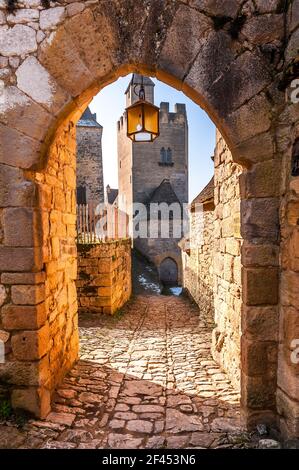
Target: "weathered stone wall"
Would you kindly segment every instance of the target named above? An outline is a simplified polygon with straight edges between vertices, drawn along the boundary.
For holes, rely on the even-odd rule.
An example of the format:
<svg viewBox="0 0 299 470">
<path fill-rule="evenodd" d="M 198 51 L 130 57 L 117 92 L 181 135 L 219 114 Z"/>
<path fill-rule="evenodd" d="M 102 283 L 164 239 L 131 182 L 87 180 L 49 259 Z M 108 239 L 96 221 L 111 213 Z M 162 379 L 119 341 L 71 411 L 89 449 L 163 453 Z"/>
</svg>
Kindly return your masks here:
<svg viewBox="0 0 299 470">
<path fill-rule="evenodd" d="M 86 202 L 88 203 L 99 204 L 104 202 L 104 185 L 102 159 L 102 133 L 103 131 L 101 127 L 88 127 L 81 124 L 77 126 L 77 189 L 79 186 L 86 188 Z"/>
<path fill-rule="evenodd" d="M 189 236 L 190 240 L 189 252 L 182 251 L 183 265 L 183 278 L 184 286 L 193 299 L 200 307 L 200 313 L 205 319 L 214 323 L 214 299 L 213 288 L 214 284 L 213 273 L 214 245 L 214 206 L 209 205 L 202 211 L 192 211 L 190 214 L 190 232 Z"/>
<path fill-rule="evenodd" d="M 284 434 L 290 437 L 299 435 L 299 178 L 298 169 L 295 176 L 294 167 L 295 161 L 299 162 L 299 94 L 292 86 L 288 93 L 289 113 L 285 110 L 279 114 L 280 129 L 277 135 L 277 147 L 282 156 L 283 164 L 282 186 L 281 191 L 283 195 L 280 211 L 281 227 L 281 271 L 280 294 L 279 326 L 278 341 L 279 339 L 277 382 L 277 406 L 280 428 Z M 293 2 L 289 10 L 287 20 L 287 28 L 290 40 L 285 55 L 287 62 L 298 59 L 299 37 L 299 0 Z M 295 100 L 290 100 L 290 90 L 294 93 Z"/>
<path fill-rule="evenodd" d="M 214 236 L 212 263 L 214 275 L 214 284 L 215 328 L 213 335 L 212 353 L 217 362 L 226 370 L 235 386 L 240 388 L 240 349 L 241 327 L 242 288 L 241 271 L 241 245 L 240 222 L 240 192 L 239 177 L 242 168 L 234 162 L 231 154 L 221 134 L 217 131 L 214 161 L 215 168 L 214 185 L 214 201 L 215 205 Z"/>
<path fill-rule="evenodd" d="M 241 268 L 241 250 L 242 240 L 240 232 L 240 193 L 239 176 L 242 170 L 240 166 L 233 162 L 232 155 L 219 131 L 217 129 L 214 159 L 215 172 L 214 179 L 214 205 L 202 205 L 202 211 L 190 212 L 190 254 L 183 253 L 184 279 L 184 285 L 190 294 L 198 304 L 203 315 L 216 324 L 213 334 L 212 352 L 215 359 L 228 374 L 236 388 L 240 388 L 240 356 L 242 291 Z"/>
<path fill-rule="evenodd" d="M 87 310 L 92 312 L 99 313 L 114 314 L 130 299 L 132 290 L 131 269 L 131 243 L 130 239 L 112 241 L 96 244 L 86 244 L 78 245 L 78 278 L 76 283 L 78 297 L 79 311 Z"/>
<path fill-rule="evenodd" d="M 1 304 L 1 324 L 11 335 L 7 345 L 6 363 L 0 367 L 0 375 L 13 385 L 11 400 L 14 407 L 22 407 L 36 414 L 46 415 L 50 408 L 50 399 L 55 387 L 61 380 L 77 358 L 78 348 L 77 308 L 75 279 L 76 275 L 76 247 L 75 243 L 76 203 L 76 151 L 75 128 L 72 121 L 60 128 L 55 141 L 49 150 L 46 170 L 39 172 L 26 172 L 27 183 L 22 183 L 28 188 L 34 188 L 29 204 L 38 201 L 40 205 L 38 209 L 33 207 L 23 208 L 8 208 L 2 211 L 2 222 L 10 218 L 10 227 L 3 230 L 5 244 L 12 247 L 16 246 L 23 247 L 22 254 L 20 249 L 10 248 L 11 265 L 0 266 L 2 299 Z M 31 245 L 36 251 L 31 262 Z M 28 384 L 31 388 L 21 388 Z M 21 185 L 18 197 L 22 194 Z M 9 205 L 15 203 L 10 199 Z"/>
</svg>

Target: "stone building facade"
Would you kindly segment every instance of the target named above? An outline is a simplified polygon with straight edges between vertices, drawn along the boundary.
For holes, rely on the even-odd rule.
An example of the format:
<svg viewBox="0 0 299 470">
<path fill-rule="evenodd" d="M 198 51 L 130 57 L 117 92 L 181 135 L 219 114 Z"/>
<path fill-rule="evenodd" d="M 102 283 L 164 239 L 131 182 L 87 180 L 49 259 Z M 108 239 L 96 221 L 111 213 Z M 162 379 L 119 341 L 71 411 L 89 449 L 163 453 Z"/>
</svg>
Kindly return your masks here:
<svg viewBox="0 0 299 470">
<path fill-rule="evenodd" d="M 14 406 L 32 411 L 38 416 L 46 416 L 55 387 L 77 358 L 78 319 L 75 280 L 76 251 L 75 246 L 75 144 L 74 127 L 93 97 L 108 84 L 130 73 L 153 76 L 182 91 L 209 114 L 229 147 L 234 164 L 243 165 L 239 178 L 241 199 L 240 224 L 242 238 L 241 261 L 241 358 L 240 362 L 242 418 L 249 429 L 261 422 L 276 424 L 285 436 L 299 437 L 298 365 L 295 342 L 299 337 L 298 310 L 298 231 L 299 205 L 298 176 L 294 171 L 299 130 L 299 113 L 297 88 L 299 27 L 298 2 L 229 0 L 221 2 L 196 0 L 163 2 L 156 0 L 150 2 L 119 0 L 96 2 L 42 2 L 20 1 L 16 15 L 8 13 L 6 1 L 0 0 L 0 60 L 1 90 L 0 113 L 0 268 L 1 295 L 0 320 L 1 337 L 5 339 L 5 363 L 0 365 L 0 381 L 10 390 Z"/>
<path fill-rule="evenodd" d="M 214 159 L 215 174 L 213 179 L 191 205 L 190 253 L 184 252 L 184 285 L 198 304 L 203 314 L 216 324 L 213 333 L 213 357 L 229 375 L 236 388 L 240 388 L 241 379 L 240 374 L 241 317 L 242 297 L 241 262 L 241 255 L 242 239 L 240 231 L 240 206 L 241 202 L 239 178 L 243 169 L 234 162 L 230 150 L 217 129 Z M 192 212 L 195 204 L 199 204 L 198 211 Z"/>
<path fill-rule="evenodd" d="M 96 114 L 92 114 L 88 106 L 84 112 L 76 126 L 77 132 L 77 200 L 78 204 L 98 204 L 104 202 L 104 183 L 103 176 L 102 153 L 102 136 L 103 128 L 97 121 Z"/>
<path fill-rule="evenodd" d="M 169 203 L 168 198 L 181 204 L 188 202 L 188 125 L 185 104 L 176 104 L 174 112 L 169 112 L 169 103 L 164 102 L 160 103 L 160 136 L 152 143 L 133 143 L 127 136 L 126 112 L 117 123 L 118 135 L 118 163 L 119 185 L 119 206 L 128 213 L 132 224 L 133 211 L 132 207 L 133 203 L 142 203 L 148 206 L 152 201 L 158 202 L 157 197 L 159 192 L 159 203 Z M 143 237 L 134 240 L 135 248 L 139 249 L 160 271 L 160 266 L 164 259 L 171 257 L 177 265 L 179 273 L 181 273 L 181 258 L 178 243 L 179 238 L 163 239 L 159 237 L 158 239 Z M 126 92 L 126 103 L 127 107 L 138 100 L 138 94 L 142 80 L 141 76 L 134 73 Z M 143 77 L 146 100 L 154 104 L 154 82 L 149 78 Z M 167 187 L 165 197 L 163 200 L 162 191 Z"/>
<path fill-rule="evenodd" d="M 198 305 L 200 305 L 200 311 L 203 316 L 212 323 L 214 322 L 214 295 L 213 291 L 214 281 L 213 276 L 214 234 L 214 177 L 198 196 L 194 199 L 190 205 L 190 227 L 188 236 L 181 241 L 180 245 L 182 249 L 183 271 L 183 286 Z"/>
</svg>

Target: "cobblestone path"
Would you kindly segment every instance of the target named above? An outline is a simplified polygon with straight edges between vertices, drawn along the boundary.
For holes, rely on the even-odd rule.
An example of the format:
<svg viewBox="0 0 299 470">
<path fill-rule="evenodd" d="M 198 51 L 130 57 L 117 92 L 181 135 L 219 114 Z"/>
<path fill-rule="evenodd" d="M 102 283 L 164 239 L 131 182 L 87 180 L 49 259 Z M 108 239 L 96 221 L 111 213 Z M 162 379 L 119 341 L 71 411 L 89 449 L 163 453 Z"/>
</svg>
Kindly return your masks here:
<svg viewBox="0 0 299 470">
<path fill-rule="evenodd" d="M 129 303 L 118 318 L 104 317 L 97 319 L 92 315 L 81 317 L 81 359 L 67 377 L 57 392 L 52 413 L 43 421 L 31 420 L 20 430 L 11 425 L 9 434 L 7 426 L 2 426 L 0 433 L 0 446 L 5 448 L 5 435 L 9 446 L 31 448 L 135 448 L 234 447 L 251 446 L 246 433 L 242 432 L 239 420 L 239 397 L 210 355 L 211 326 L 201 317 L 197 307 L 184 297 L 148 296 L 138 296 Z"/>
</svg>

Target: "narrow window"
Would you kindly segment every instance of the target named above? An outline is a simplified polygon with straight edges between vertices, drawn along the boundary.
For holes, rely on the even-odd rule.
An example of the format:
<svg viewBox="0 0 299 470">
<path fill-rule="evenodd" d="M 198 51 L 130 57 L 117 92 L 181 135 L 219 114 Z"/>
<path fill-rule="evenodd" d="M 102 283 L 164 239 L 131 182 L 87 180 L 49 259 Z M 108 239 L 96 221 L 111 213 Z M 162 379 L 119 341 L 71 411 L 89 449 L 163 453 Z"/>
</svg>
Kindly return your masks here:
<svg viewBox="0 0 299 470">
<path fill-rule="evenodd" d="M 162 163 L 166 163 L 166 151 L 164 147 L 162 147 L 160 151 L 160 159 Z"/>
<path fill-rule="evenodd" d="M 79 186 L 77 189 L 77 204 L 80 205 L 86 205 L 87 203 L 86 192 L 86 188 L 82 186 Z"/>
<path fill-rule="evenodd" d="M 166 158 L 166 162 L 169 164 L 172 163 L 172 151 L 169 147 L 167 150 Z"/>
</svg>

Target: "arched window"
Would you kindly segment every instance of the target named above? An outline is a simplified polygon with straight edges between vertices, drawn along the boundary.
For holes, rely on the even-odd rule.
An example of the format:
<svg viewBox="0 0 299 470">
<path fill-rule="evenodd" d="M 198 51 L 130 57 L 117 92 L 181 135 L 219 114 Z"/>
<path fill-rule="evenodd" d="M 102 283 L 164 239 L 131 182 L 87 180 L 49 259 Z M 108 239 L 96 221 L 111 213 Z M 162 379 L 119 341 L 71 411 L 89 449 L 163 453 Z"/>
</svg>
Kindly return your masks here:
<svg viewBox="0 0 299 470">
<path fill-rule="evenodd" d="M 168 147 L 166 154 L 166 163 L 172 163 L 172 152 L 171 148 Z"/>
<path fill-rule="evenodd" d="M 166 151 L 164 147 L 162 147 L 160 151 L 160 158 L 162 163 L 166 163 L 166 160 L 167 156 Z"/>
</svg>

